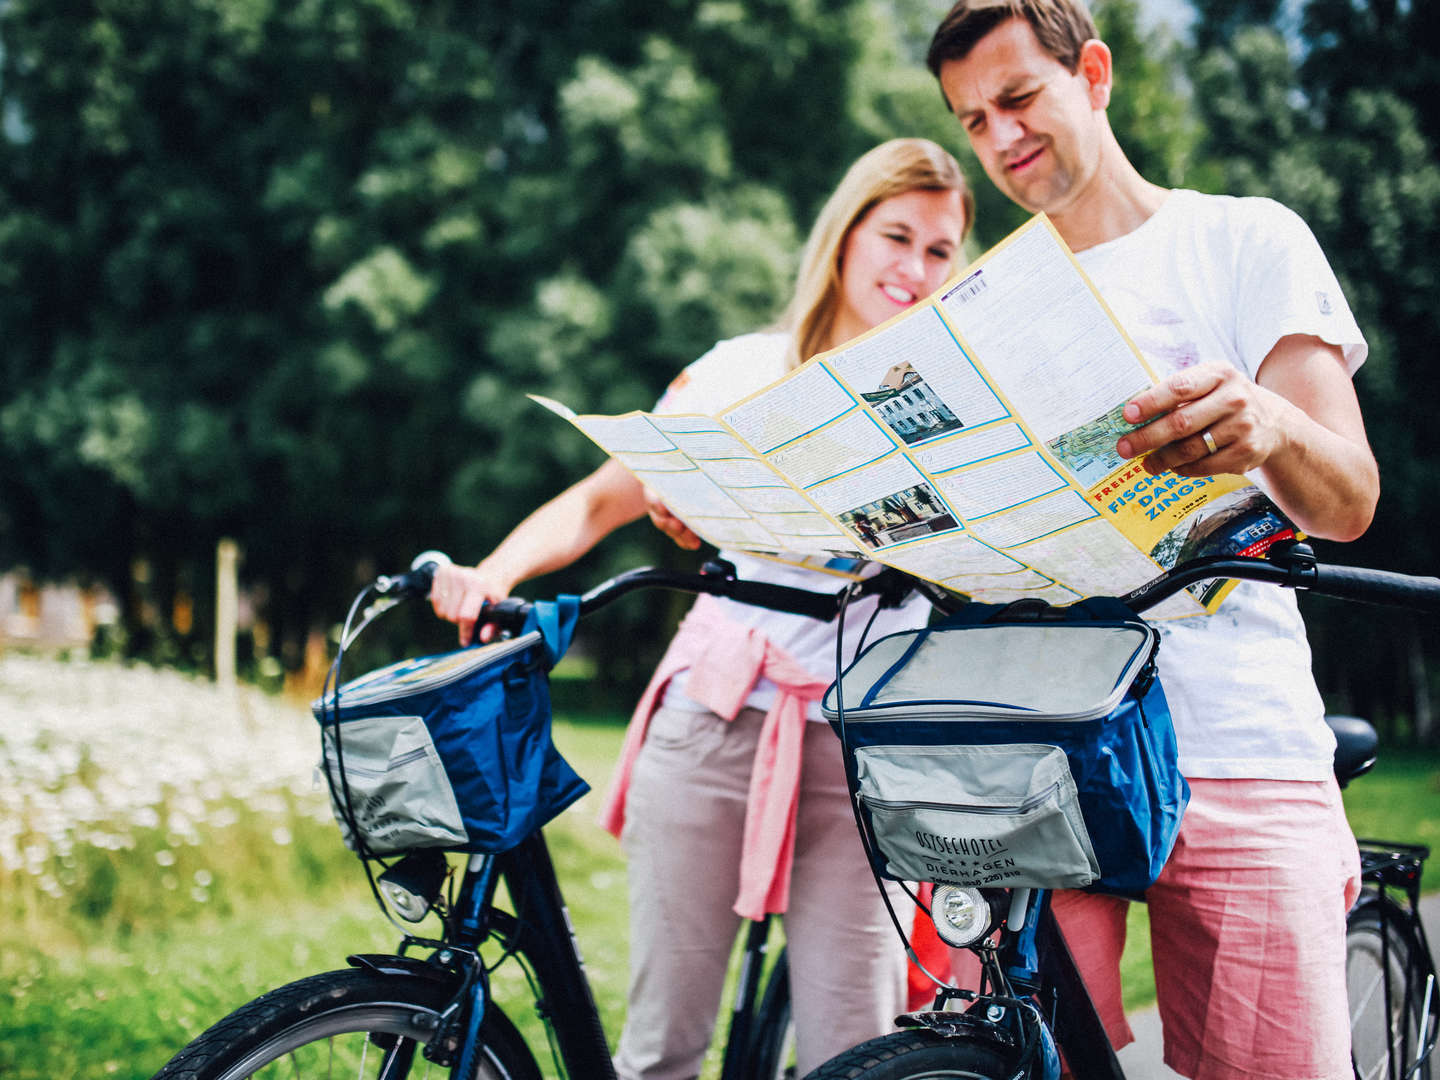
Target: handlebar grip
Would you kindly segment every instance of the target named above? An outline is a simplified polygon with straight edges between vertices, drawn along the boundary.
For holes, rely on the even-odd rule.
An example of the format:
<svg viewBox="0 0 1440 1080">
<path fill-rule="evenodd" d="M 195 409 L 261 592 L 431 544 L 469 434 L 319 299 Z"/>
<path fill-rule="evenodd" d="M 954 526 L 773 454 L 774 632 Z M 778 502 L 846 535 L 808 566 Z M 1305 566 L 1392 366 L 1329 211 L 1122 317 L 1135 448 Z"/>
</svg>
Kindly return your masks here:
<svg viewBox="0 0 1440 1080">
<path fill-rule="evenodd" d="M 501 631 L 515 633 L 523 630 L 533 606 L 530 601 L 514 597 L 510 597 L 495 603 L 483 605 L 476 626 L 488 623 L 496 625 Z"/>
<path fill-rule="evenodd" d="M 740 580 L 727 581 L 721 595 L 741 603 L 774 610 L 803 615 L 824 621 L 834 618 L 838 610 L 837 595 L 828 593 L 820 594 L 794 587 Z"/>
<path fill-rule="evenodd" d="M 381 575 L 374 583 L 375 590 L 382 595 L 411 596 L 425 596 L 430 592 L 436 568 L 451 562 L 450 557 L 441 551 L 429 550 L 416 556 L 412 561 L 410 570 L 399 575 Z"/>
<path fill-rule="evenodd" d="M 422 597 L 428 595 L 432 585 L 435 565 L 431 563 L 397 575 L 382 575 L 375 580 L 375 590 L 382 595 Z"/>
<path fill-rule="evenodd" d="M 1306 585 L 1311 592 L 1357 601 L 1410 608 L 1430 612 L 1440 612 L 1440 579 L 1365 568 L 1331 565 L 1318 565 Z"/>
</svg>

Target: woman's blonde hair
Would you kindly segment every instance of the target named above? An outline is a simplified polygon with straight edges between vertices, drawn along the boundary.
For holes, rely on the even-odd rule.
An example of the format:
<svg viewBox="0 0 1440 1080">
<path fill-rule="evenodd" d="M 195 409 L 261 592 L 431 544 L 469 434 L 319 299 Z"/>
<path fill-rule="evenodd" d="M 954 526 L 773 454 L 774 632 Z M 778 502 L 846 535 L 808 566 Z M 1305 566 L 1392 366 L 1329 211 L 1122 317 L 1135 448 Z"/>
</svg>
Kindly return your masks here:
<svg viewBox="0 0 1440 1080">
<path fill-rule="evenodd" d="M 974 199 L 954 158 L 937 144 L 927 139 L 907 138 L 886 141 L 863 155 L 849 169 L 819 213 L 803 251 L 794 295 L 776 326 L 792 333 L 788 367 L 796 367 L 834 343 L 828 341 L 841 302 L 840 261 L 845 241 L 854 225 L 879 202 L 915 190 L 952 190 L 961 192 L 964 218 L 961 227 L 962 240 L 968 232 L 974 216 Z"/>
</svg>

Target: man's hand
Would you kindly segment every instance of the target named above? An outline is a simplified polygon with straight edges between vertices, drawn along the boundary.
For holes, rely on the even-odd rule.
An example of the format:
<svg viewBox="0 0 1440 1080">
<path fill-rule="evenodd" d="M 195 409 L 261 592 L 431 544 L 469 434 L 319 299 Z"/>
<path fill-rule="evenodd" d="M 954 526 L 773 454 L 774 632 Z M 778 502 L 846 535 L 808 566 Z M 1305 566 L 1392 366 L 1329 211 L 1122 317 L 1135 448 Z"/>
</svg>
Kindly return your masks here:
<svg viewBox="0 0 1440 1080">
<path fill-rule="evenodd" d="M 1209 363 L 1185 369 L 1136 396 L 1124 407 L 1123 417 L 1129 423 L 1145 425 L 1118 440 L 1117 451 L 1127 460 L 1149 452 L 1143 465 L 1152 476 L 1168 469 L 1188 478 L 1246 471 L 1261 467 L 1287 443 L 1286 422 L 1296 410 L 1287 400 L 1249 380 L 1244 374 L 1227 364 Z"/>
<path fill-rule="evenodd" d="M 1152 475 L 1170 468 L 1186 478 L 1258 470 L 1271 497 L 1300 529 L 1313 536 L 1343 541 L 1354 540 L 1370 526 L 1379 492 L 1378 470 L 1368 443 L 1358 403 L 1340 348 L 1313 336 L 1296 334 L 1281 338 L 1263 361 L 1253 382 L 1227 364 L 1204 364 L 1180 372 L 1138 395 L 1124 407 L 1124 419 L 1142 426 L 1118 440 L 1117 451 L 1127 459 L 1146 454 L 1145 467 Z"/>
<path fill-rule="evenodd" d="M 644 490 L 645 508 L 653 524 L 668 536 L 679 546 L 688 550 L 697 550 L 701 545 L 701 539 L 667 508 L 655 492 L 646 486 Z"/>
</svg>

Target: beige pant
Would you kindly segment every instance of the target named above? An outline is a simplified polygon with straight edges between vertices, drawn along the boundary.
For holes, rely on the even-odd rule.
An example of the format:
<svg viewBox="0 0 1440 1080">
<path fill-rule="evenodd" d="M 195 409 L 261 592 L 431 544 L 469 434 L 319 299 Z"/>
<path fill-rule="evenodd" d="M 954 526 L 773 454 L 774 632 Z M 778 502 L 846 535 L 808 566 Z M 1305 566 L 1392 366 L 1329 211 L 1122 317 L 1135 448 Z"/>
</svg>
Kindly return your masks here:
<svg viewBox="0 0 1440 1080">
<path fill-rule="evenodd" d="M 764 714 L 747 708 L 731 724 L 710 713 L 662 708 L 654 715 L 633 772 L 622 839 L 628 865 L 631 928 L 629 1005 L 615 1063 L 622 1080 L 685 1080 L 697 1076 L 716 1023 L 727 965 L 741 920 L 734 912 L 748 780 Z M 805 738 L 789 910 L 784 915 L 800 1076 L 852 1045 L 889 1031 L 904 1006 L 905 955 L 868 870 L 850 809 L 838 741 L 826 724 L 809 722 Z"/>
</svg>

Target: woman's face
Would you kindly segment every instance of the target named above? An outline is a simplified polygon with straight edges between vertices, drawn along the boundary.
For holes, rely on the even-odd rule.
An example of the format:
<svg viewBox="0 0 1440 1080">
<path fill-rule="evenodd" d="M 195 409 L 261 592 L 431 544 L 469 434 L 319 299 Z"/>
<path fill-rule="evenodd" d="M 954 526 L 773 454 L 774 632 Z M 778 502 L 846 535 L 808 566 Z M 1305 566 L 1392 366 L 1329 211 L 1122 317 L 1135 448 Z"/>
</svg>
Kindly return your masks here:
<svg viewBox="0 0 1440 1080">
<path fill-rule="evenodd" d="M 875 205 L 852 226 L 840 249 L 840 302 L 829 345 L 833 348 L 881 323 L 935 291 L 950 274 L 963 232 L 963 202 L 959 191 L 918 189 L 888 198 Z"/>
</svg>

